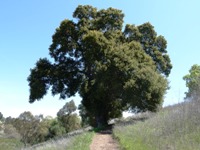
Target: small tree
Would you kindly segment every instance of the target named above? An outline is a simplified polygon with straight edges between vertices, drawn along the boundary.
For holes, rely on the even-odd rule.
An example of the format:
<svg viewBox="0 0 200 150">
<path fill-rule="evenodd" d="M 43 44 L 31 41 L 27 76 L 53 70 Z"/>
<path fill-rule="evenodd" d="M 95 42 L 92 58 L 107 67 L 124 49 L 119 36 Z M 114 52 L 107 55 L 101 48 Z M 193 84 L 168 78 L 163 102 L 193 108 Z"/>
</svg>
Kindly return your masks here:
<svg viewBox="0 0 200 150">
<path fill-rule="evenodd" d="M 58 136 L 60 136 L 66 133 L 65 129 L 60 122 L 61 121 L 56 120 L 58 119 L 53 119 L 50 126 L 49 131 L 49 136 L 47 137 L 52 138 Z"/>
<path fill-rule="evenodd" d="M 5 136 L 8 138 L 13 138 L 21 140 L 19 139 L 21 139 L 21 135 L 20 135 L 15 127 L 11 124 L 6 124 L 4 130 Z"/>
<path fill-rule="evenodd" d="M 66 103 L 58 112 L 57 115 L 58 117 L 66 115 L 70 115 L 74 112 L 75 112 L 77 108 L 73 100 L 71 100 L 71 101 Z"/>
<path fill-rule="evenodd" d="M 188 91 L 184 93 L 186 94 L 185 99 L 194 100 L 198 100 L 200 95 L 200 66 L 196 64 L 194 65 L 193 65 L 189 71 L 189 74 L 185 75 L 183 78 L 186 82 L 186 86 L 188 89 Z"/>
<path fill-rule="evenodd" d="M 0 111 L 0 121 L 3 121 L 4 119 L 3 115 Z"/>
<path fill-rule="evenodd" d="M 74 101 L 72 99 L 71 101 L 66 103 L 63 107 L 63 108 L 60 109 L 57 114 L 58 119 L 61 123 L 63 127 L 64 127 L 66 132 L 69 132 L 80 128 L 81 125 L 79 117 L 78 118 L 77 114 L 73 114 L 73 112 L 75 112 L 77 108 L 75 105 Z"/>
<path fill-rule="evenodd" d="M 21 136 L 21 140 L 24 144 L 26 146 L 28 144 L 34 144 L 38 142 L 37 138 L 36 134 L 37 136 L 37 130 L 39 126 L 39 122 L 41 122 L 35 118 L 32 114 L 32 113 L 28 111 L 24 111 L 26 112 L 21 113 L 18 118 L 14 119 L 14 122 L 13 120 L 12 124 L 17 130 Z"/>
</svg>

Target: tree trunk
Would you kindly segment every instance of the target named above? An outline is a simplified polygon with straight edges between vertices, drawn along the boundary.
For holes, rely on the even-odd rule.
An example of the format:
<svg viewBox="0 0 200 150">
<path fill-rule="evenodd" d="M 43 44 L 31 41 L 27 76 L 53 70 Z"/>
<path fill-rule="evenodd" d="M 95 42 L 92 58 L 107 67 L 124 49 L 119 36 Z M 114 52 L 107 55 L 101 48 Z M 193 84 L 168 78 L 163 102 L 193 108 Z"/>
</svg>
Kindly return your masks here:
<svg viewBox="0 0 200 150">
<path fill-rule="evenodd" d="M 97 115 L 96 118 L 96 124 L 98 128 L 100 128 L 108 126 L 108 121 L 106 116 L 104 115 Z"/>
</svg>

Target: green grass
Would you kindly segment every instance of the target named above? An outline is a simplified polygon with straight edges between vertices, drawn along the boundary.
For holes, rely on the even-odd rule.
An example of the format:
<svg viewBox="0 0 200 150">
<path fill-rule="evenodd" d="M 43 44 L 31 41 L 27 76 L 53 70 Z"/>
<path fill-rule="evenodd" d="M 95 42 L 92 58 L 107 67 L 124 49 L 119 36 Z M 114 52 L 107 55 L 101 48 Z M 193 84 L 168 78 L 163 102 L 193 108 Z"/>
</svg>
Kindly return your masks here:
<svg viewBox="0 0 200 150">
<path fill-rule="evenodd" d="M 10 138 L 11 139 L 4 138 L 0 138 L 0 150 L 14 150 L 19 149 L 24 145 L 18 140 L 14 139 Z"/>
<path fill-rule="evenodd" d="M 82 134 L 77 136 L 76 137 L 71 144 L 71 145 L 68 146 L 70 147 L 67 147 L 67 150 L 89 150 L 89 147 L 92 141 L 92 137 L 93 138 L 95 133 L 93 132 L 86 132 Z"/>
<path fill-rule="evenodd" d="M 142 123 L 138 123 L 137 125 L 120 126 L 114 128 L 113 135 L 114 133 L 114 135 L 118 140 L 122 148 L 122 149 L 131 150 L 151 150 L 150 147 L 147 146 L 144 140 L 144 136 L 141 135 L 140 131 L 136 130 L 139 129 L 141 127 Z"/>
<path fill-rule="evenodd" d="M 166 108 L 160 112 L 144 122 L 139 122 L 135 124 L 126 126 L 119 125 L 114 128 L 113 133 L 115 137 L 119 140 L 121 147 L 127 150 L 164 150 L 169 149 L 169 150 L 173 149 L 180 150 L 198 150 L 200 147 L 200 102 L 184 103 Z"/>
</svg>

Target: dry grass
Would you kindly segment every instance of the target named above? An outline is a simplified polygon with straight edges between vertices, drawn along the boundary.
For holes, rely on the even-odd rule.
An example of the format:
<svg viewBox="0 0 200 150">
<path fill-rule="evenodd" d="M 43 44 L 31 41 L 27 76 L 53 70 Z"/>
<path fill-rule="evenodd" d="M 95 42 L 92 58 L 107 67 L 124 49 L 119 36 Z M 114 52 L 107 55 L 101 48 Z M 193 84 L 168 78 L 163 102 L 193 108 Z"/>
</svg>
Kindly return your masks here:
<svg viewBox="0 0 200 150">
<path fill-rule="evenodd" d="M 122 147 L 128 150 L 157 150 L 198 150 L 200 146 L 200 102 L 196 101 L 191 102 L 187 102 L 168 107 L 164 109 L 157 114 L 152 117 L 144 122 L 140 122 L 135 124 L 125 126 L 119 125 L 114 128 L 114 136 L 118 138 L 120 143 L 121 143 Z"/>
</svg>

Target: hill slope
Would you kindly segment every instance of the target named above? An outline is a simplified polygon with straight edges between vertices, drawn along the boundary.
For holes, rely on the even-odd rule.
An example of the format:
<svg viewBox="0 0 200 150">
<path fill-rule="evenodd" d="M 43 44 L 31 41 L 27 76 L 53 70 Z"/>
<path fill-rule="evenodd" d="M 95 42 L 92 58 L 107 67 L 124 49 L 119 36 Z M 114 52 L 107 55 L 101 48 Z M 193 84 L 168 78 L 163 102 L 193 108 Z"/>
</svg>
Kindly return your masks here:
<svg viewBox="0 0 200 150">
<path fill-rule="evenodd" d="M 145 121 L 130 125 L 125 126 L 119 125 L 114 128 L 114 135 L 119 141 L 122 147 L 128 150 L 175 150 L 173 149 L 181 150 L 198 150 L 200 146 L 200 102 L 196 102 L 186 102 L 165 108 L 157 114 Z"/>
</svg>

